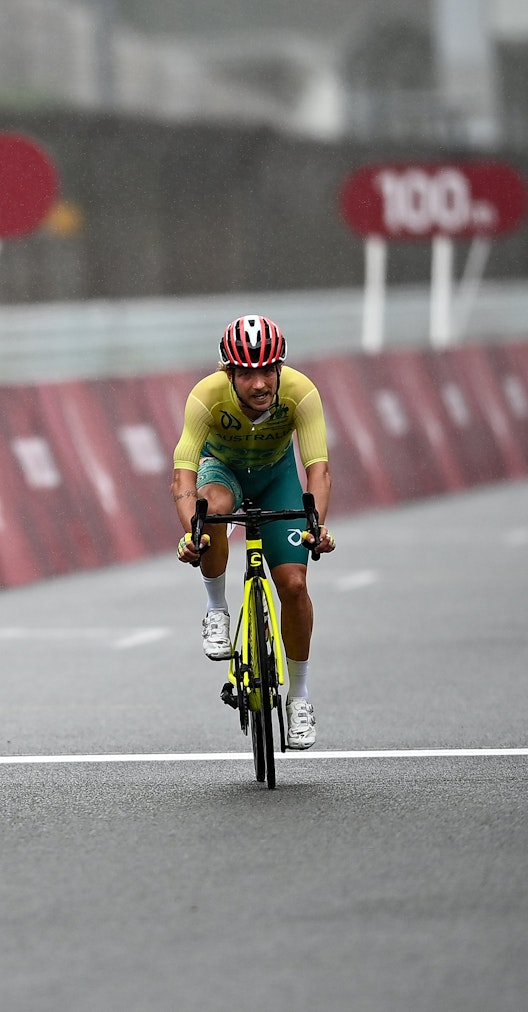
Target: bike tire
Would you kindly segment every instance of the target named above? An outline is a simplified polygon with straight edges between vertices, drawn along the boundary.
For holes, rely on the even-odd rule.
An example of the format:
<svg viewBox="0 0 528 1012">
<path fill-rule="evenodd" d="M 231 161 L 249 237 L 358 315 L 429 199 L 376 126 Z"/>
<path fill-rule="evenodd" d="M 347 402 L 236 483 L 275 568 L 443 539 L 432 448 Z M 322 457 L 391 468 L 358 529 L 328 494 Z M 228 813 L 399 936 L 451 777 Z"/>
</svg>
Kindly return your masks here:
<svg viewBox="0 0 528 1012">
<path fill-rule="evenodd" d="M 262 719 L 258 637 L 258 631 L 255 595 L 251 593 L 249 603 L 249 628 L 248 659 L 251 675 L 252 688 L 251 693 L 253 701 L 249 712 L 254 765 L 257 782 L 264 782 L 266 778 L 266 765 L 263 723 Z"/>
<path fill-rule="evenodd" d="M 269 789 L 274 789 L 276 785 L 275 760 L 273 732 L 270 676 L 269 639 L 269 627 L 265 616 L 262 586 L 259 579 L 255 577 L 252 586 L 253 610 L 256 628 L 256 665 L 260 682 L 260 710 L 262 729 L 267 784 Z"/>
<path fill-rule="evenodd" d="M 250 715 L 252 743 L 256 781 L 260 782 L 264 782 L 266 778 L 266 767 L 264 741 L 262 723 L 262 719 L 260 711 L 251 711 Z"/>
</svg>

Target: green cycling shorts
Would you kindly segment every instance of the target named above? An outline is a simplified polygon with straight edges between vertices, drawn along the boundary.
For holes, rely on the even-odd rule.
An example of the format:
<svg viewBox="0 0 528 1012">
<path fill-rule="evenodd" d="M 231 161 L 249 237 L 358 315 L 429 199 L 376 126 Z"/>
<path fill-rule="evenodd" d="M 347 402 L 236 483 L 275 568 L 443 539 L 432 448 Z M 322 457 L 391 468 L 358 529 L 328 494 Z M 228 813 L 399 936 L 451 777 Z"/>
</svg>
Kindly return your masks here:
<svg viewBox="0 0 528 1012">
<path fill-rule="evenodd" d="M 210 483 L 223 485 L 232 492 L 234 500 L 234 512 L 239 509 L 244 498 L 250 498 L 254 504 L 266 510 L 281 509 L 302 509 L 302 489 L 297 470 L 292 443 L 285 455 L 276 463 L 259 470 L 244 471 L 232 469 L 215 457 L 205 457 L 198 470 L 197 490 Z M 261 527 L 264 554 L 270 569 L 285 563 L 300 563 L 306 565 L 308 560 L 308 552 L 300 540 L 305 525 L 302 519 L 297 521 L 277 521 Z"/>
</svg>

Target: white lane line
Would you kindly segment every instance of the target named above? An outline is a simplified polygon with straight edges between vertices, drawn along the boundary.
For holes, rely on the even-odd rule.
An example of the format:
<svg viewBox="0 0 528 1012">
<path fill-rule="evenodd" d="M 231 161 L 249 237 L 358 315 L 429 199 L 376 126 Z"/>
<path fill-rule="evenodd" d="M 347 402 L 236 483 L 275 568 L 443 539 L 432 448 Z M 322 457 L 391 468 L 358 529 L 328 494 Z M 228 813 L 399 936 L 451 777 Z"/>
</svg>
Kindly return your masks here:
<svg viewBox="0 0 528 1012">
<path fill-rule="evenodd" d="M 116 649 L 124 649 L 139 646 L 157 641 L 172 635 L 172 630 L 168 628 L 157 627 L 134 629 L 99 627 L 67 627 L 63 628 L 37 627 L 5 627 L 0 629 L 0 641 L 63 642 L 79 640 L 112 640 L 112 647 Z"/>
<path fill-rule="evenodd" d="M 0 756 L 0 765 L 50 765 L 73 764 L 195 762 L 249 761 L 253 759 L 252 752 L 226 752 L 222 753 L 151 753 L 139 754 L 115 753 Z M 528 756 L 528 747 L 512 748 L 450 748 L 364 750 L 342 751 L 338 750 L 324 751 L 291 751 L 285 754 L 276 752 L 276 759 L 311 759 L 349 759 L 353 760 L 372 759 L 439 758 L 474 757 L 480 758 Z"/>
<path fill-rule="evenodd" d="M 504 537 L 505 543 L 510 547 L 519 547 L 528 544 L 528 527 L 520 527 L 518 528 L 512 529 L 507 532 Z"/>
<path fill-rule="evenodd" d="M 343 577 L 339 578 L 336 582 L 337 588 L 342 591 L 352 590 L 371 585 L 379 580 L 378 574 L 372 570 L 361 570 L 352 572 Z"/>
<path fill-rule="evenodd" d="M 144 645 L 163 639 L 171 635 L 172 630 L 167 628 L 151 628 L 149 629 L 143 629 L 115 641 L 112 646 L 116 649 L 126 649 Z"/>
<path fill-rule="evenodd" d="M 69 627 L 65 628 L 35 627 L 5 627 L 0 629 L 0 639 L 5 640 L 30 640 L 55 641 L 85 638 L 100 638 L 108 635 L 109 630 L 102 627 Z"/>
</svg>

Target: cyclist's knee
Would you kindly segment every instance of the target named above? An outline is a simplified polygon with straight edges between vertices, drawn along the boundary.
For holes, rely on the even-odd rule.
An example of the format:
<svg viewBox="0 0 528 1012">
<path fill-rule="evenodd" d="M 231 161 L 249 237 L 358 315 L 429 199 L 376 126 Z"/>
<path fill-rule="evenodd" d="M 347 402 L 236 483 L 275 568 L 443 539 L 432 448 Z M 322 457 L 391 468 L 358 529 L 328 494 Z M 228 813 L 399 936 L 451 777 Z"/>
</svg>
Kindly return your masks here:
<svg viewBox="0 0 528 1012">
<path fill-rule="evenodd" d="M 225 486 L 214 483 L 210 483 L 202 486 L 198 489 L 198 495 L 208 500 L 208 513 L 232 513 L 234 505 L 234 498 L 232 492 Z"/>
<path fill-rule="evenodd" d="M 284 564 L 274 568 L 271 574 L 277 590 L 281 603 L 290 598 L 297 599 L 307 593 L 306 574 L 306 566 L 299 564 Z"/>
</svg>

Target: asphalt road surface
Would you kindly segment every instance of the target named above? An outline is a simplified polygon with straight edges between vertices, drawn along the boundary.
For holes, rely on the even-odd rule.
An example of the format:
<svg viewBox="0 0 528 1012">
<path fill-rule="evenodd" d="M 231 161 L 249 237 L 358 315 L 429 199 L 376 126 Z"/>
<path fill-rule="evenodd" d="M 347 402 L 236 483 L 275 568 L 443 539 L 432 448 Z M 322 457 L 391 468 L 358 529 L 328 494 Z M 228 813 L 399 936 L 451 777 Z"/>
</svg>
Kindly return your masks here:
<svg viewBox="0 0 528 1012">
<path fill-rule="evenodd" d="M 319 738 L 311 752 L 277 757 L 277 791 L 255 783 L 248 741 L 240 732 L 236 714 L 218 700 L 226 668 L 203 657 L 200 636 L 203 596 L 199 575 L 170 556 L 2 592 L 0 599 L 0 771 L 2 816 L 0 834 L 0 1008 L 6 1012 L 229 1012 L 248 1008 L 256 1012 L 525 1012 L 528 1006 L 528 831 L 526 787 L 528 756 L 528 485 L 520 482 L 333 522 L 338 550 L 310 570 L 310 584 L 316 610 L 311 685 Z M 241 587 L 242 545 L 233 543 L 228 594 L 235 610 Z"/>
</svg>

